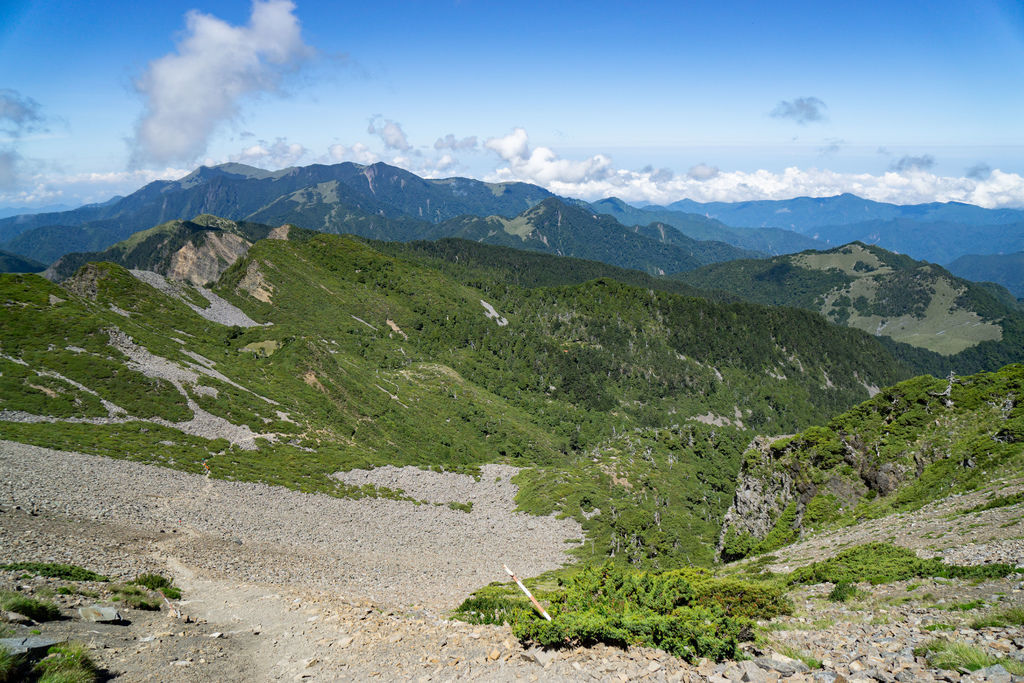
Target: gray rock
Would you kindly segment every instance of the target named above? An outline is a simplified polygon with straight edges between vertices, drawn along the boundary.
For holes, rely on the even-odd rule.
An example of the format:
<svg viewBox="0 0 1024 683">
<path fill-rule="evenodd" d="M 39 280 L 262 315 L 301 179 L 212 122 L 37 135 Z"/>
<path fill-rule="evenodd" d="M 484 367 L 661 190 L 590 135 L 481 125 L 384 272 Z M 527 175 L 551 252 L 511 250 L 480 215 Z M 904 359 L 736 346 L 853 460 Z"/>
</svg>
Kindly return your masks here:
<svg viewBox="0 0 1024 683">
<path fill-rule="evenodd" d="M 6 622 L 29 626 L 35 624 L 36 622 L 30 618 L 17 612 L 0 610 L 0 621 L 4 621 Z"/>
<path fill-rule="evenodd" d="M 13 654 L 28 654 L 31 656 L 44 655 L 48 649 L 54 645 L 60 644 L 67 641 L 60 639 L 33 635 L 35 636 L 22 637 L 4 638 L 0 639 L 0 647 L 3 647 Z"/>
<path fill-rule="evenodd" d="M 112 607 L 97 605 L 93 605 L 88 607 L 80 607 L 77 612 L 84 620 L 99 623 L 114 623 L 122 621 L 122 617 L 116 608 Z"/>
<path fill-rule="evenodd" d="M 542 667 L 545 667 L 553 661 L 555 657 L 554 653 L 537 648 L 533 648 L 525 653 L 528 659 L 531 659 Z"/>
<path fill-rule="evenodd" d="M 759 657 L 754 659 L 754 662 L 763 669 L 774 671 L 782 675 L 791 675 L 795 673 L 805 673 L 809 671 L 809 667 L 801 661 L 792 659 L 787 657 L 776 656 L 774 657 Z"/>
</svg>

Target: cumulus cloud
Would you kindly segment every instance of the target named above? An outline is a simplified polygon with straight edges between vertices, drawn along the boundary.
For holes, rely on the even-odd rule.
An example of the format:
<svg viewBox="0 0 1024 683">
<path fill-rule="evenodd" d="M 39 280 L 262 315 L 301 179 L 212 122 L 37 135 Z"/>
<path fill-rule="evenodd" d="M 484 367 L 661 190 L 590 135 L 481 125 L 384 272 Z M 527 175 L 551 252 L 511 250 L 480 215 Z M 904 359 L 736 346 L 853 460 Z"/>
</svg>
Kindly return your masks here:
<svg viewBox="0 0 1024 683">
<path fill-rule="evenodd" d="M 991 167 L 987 164 L 982 162 L 977 164 L 976 164 L 966 170 L 965 175 L 969 178 L 977 180 L 985 180 L 991 175 L 992 171 Z"/>
<path fill-rule="evenodd" d="M 709 165 L 705 163 L 698 163 L 690 168 L 687 174 L 688 177 L 695 180 L 702 181 L 711 179 L 719 175 L 720 171 L 718 167 Z"/>
<path fill-rule="evenodd" d="M 211 137 L 223 123 L 237 118 L 242 98 L 277 90 L 282 75 L 312 55 L 312 49 L 304 43 L 291 0 L 254 0 L 248 24 L 235 27 L 216 17 L 193 10 L 186 14 L 186 31 L 175 52 L 152 61 L 135 85 L 144 100 L 144 111 L 132 140 L 134 164 L 151 163 L 191 162 L 204 152 Z"/>
<path fill-rule="evenodd" d="M 770 113 L 771 117 L 792 120 L 801 125 L 806 125 L 807 123 L 823 121 L 826 117 L 825 112 L 827 105 L 817 97 L 799 97 L 791 101 L 787 100 L 781 100 Z"/>
<path fill-rule="evenodd" d="M 275 142 L 270 144 L 262 140 L 229 157 L 229 161 L 236 162 L 273 170 L 296 165 L 307 155 L 308 149 L 297 143 L 289 143 L 285 138 L 277 138 Z"/>
<path fill-rule="evenodd" d="M 437 139 L 434 144 L 434 149 L 438 150 L 445 149 L 456 151 L 474 149 L 478 147 L 478 141 L 476 136 L 472 136 L 458 139 L 452 134 L 447 134 L 446 136 Z"/>
<path fill-rule="evenodd" d="M 707 164 L 697 164 L 686 174 L 666 178 L 660 171 L 650 167 L 639 170 L 616 169 L 609 158 L 599 155 L 579 161 L 561 159 L 551 150 L 544 148 L 531 149 L 525 129 L 517 129 L 506 137 L 488 139 L 483 146 L 496 152 L 507 163 L 485 178 L 495 182 L 516 180 L 536 183 L 557 194 L 592 200 L 614 196 L 630 201 L 642 201 L 663 204 L 685 198 L 701 201 L 745 201 L 763 199 L 787 199 L 800 196 L 819 197 L 850 193 L 873 200 L 901 204 L 950 201 L 958 201 L 991 208 L 1007 206 L 1024 207 L 1024 176 L 995 169 L 983 180 L 966 177 L 944 177 L 922 169 L 912 173 L 887 172 L 881 175 L 841 173 L 825 169 L 792 167 L 781 171 L 723 171 Z"/>
<path fill-rule="evenodd" d="M 935 164 L 935 160 L 933 156 L 928 154 L 918 156 L 906 155 L 894 162 L 891 166 L 891 170 L 901 173 L 912 171 L 921 171 L 931 169 Z"/>
<path fill-rule="evenodd" d="M 537 147 L 531 150 L 527 134 L 524 128 L 516 128 L 508 136 L 492 138 L 485 141 L 484 146 L 498 154 L 508 165 L 494 172 L 497 179 L 522 180 L 543 185 L 563 183 L 573 184 L 597 182 L 607 178 L 613 171 L 610 158 L 600 154 L 580 161 L 562 159 L 553 151 L 546 147 Z"/>
<path fill-rule="evenodd" d="M 380 157 L 365 145 L 361 143 L 355 143 L 354 145 L 348 146 L 337 144 L 331 145 L 328 150 L 328 155 L 331 160 L 337 163 L 342 162 L 349 161 L 361 164 L 371 164 L 380 161 Z"/>
<path fill-rule="evenodd" d="M 367 131 L 368 133 L 379 136 L 387 148 L 400 151 L 409 151 L 411 147 L 403 130 L 399 123 L 389 119 L 384 119 L 378 115 L 372 118 L 369 123 Z"/>
</svg>

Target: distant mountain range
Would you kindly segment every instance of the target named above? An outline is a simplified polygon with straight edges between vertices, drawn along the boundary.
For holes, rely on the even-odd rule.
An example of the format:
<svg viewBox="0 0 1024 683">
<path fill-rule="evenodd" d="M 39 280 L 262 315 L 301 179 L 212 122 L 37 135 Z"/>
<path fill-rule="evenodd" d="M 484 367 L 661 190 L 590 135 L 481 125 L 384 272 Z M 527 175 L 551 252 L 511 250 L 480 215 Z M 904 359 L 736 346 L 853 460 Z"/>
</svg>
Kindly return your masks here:
<svg viewBox="0 0 1024 683">
<path fill-rule="evenodd" d="M 947 264 L 966 254 L 1005 253 L 1024 250 L 1024 209 L 992 210 L 960 203 L 937 203 L 903 206 L 871 201 L 847 194 L 832 197 L 731 203 L 683 200 L 664 206 L 635 207 L 613 197 L 593 202 L 556 197 L 541 187 L 524 183 L 488 183 L 466 178 L 428 179 L 383 163 L 367 165 L 346 163 L 289 168 L 273 172 L 239 164 L 202 167 L 180 180 L 152 182 L 131 195 L 71 210 L 0 218 L 0 249 L 48 265 L 67 253 L 99 253 L 138 232 L 173 220 L 186 221 L 205 213 L 230 220 L 277 226 L 291 224 L 321 232 L 356 235 L 383 241 L 405 241 L 453 237 L 594 260 L 656 274 L 670 274 L 717 262 L 817 249 L 858 241 L 937 263 Z M 977 261 L 970 272 L 980 280 L 1000 281 L 997 261 Z"/>
<path fill-rule="evenodd" d="M 666 205 L 670 210 L 703 215 L 731 226 L 776 227 L 809 234 L 824 226 L 850 225 L 872 221 L 906 220 L 927 223 L 942 222 L 976 226 L 983 225 L 1002 225 L 1024 222 L 1024 209 L 986 209 L 978 206 L 956 202 L 901 205 L 873 201 L 847 193 L 829 197 L 801 197 L 785 200 L 764 200 L 741 202 L 713 202 L 703 203 L 685 199 Z"/>
<path fill-rule="evenodd" d="M 991 281 L 1006 287 L 1013 295 L 1019 298 L 1024 298 L 1024 250 L 1008 254 L 972 254 L 961 256 L 946 267 L 953 273 L 967 279 L 979 281 Z"/>
<path fill-rule="evenodd" d="M 464 178 L 429 180 L 385 164 L 362 166 L 348 163 L 331 166 L 313 166 L 269 172 L 237 164 L 201 168 L 181 180 L 153 182 L 130 196 L 62 213 L 30 215 L 0 220 L 0 234 L 11 251 L 49 264 L 69 253 L 86 253 L 91 261 L 140 230 L 201 215 L 217 215 L 228 220 L 265 225 L 291 224 L 321 232 L 351 234 L 389 242 L 454 237 L 594 260 L 656 274 L 672 273 L 723 260 L 754 257 L 762 253 L 720 242 L 693 240 L 669 225 L 648 220 L 643 226 L 628 227 L 581 204 L 564 202 L 541 188 L 521 183 L 492 184 Z M 143 254 L 153 246 L 147 241 Z M 139 245 L 126 247 L 133 253 Z M 63 273 L 69 262 L 58 267 Z"/>
<path fill-rule="evenodd" d="M 701 240 L 719 240 L 742 248 L 763 252 L 770 255 L 782 254 L 817 248 L 827 248 L 827 244 L 793 231 L 773 227 L 763 228 L 746 228 L 727 225 L 721 221 L 691 212 L 686 212 L 658 206 L 635 207 L 615 197 L 594 202 L 588 205 L 596 212 L 611 215 L 624 224 L 646 224 L 655 221 L 671 225 L 690 238 Z"/>
</svg>

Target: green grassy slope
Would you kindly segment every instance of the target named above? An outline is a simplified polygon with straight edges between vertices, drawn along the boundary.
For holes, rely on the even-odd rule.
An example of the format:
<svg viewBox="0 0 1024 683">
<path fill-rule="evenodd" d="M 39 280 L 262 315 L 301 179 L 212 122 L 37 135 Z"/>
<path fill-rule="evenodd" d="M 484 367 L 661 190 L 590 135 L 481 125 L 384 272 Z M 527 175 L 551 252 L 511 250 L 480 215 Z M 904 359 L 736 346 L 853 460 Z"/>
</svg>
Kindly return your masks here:
<svg viewBox="0 0 1024 683">
<path fill-rule="evenodd" d="M 552 506 L 586 521 L 591 555 L 664 565 L 707 560 L 747 435 L 740 430 L 790 431 L 820 421 L 866 397 L 868 385 L 886 385 L 907 374 L 870 335 L 828 324 L 810 312 L 717 302 L 629 286 L 607 278 L 566 286 L 525 288 L 497 281 L 479 289 L 421 263 L 390 257 L 352 239 L 295 230 L 294 240 L 260 240 L 222 276 L 215 290 L 265 326 L 242 328 L 213 323 L 112 264 L 88 265 L 62 288 L 36 276 L 0 276 L 5 322 L 0 333 L 0 410 L 52 417 L 56 422 L 2 422 L 4 438 L 200 471 L 205 458 L 217 477 L 262 481 L 338 495 L 362 495 L 327 476 L 336 470 L 387 463 L 466 469 L 488 461 L 526 466 L 520 505 L 538 512 Z M 185 423 L 198 411 L 253 436 L 255 451 L 226 436 L 192 431 Z M 133 344 L 187 375 L 147 377 L 123 353 Z M 600 482 L 589 501 L 569 495 L 549 496 L 545 487 L 574 480 Z"/>
</svg>

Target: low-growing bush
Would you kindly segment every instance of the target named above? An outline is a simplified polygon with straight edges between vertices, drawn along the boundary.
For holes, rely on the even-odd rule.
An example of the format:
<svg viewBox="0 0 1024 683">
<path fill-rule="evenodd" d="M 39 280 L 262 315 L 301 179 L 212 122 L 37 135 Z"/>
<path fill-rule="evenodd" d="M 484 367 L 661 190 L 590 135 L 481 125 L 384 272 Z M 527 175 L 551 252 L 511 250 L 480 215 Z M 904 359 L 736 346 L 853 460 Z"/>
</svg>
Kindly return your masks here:
<svg viewBox="0 0 1024 683">
<path fill-rule="evenodd" d="M 752 636 L 750 618 L 768 618 L 790 610 L 791 606 L 778 588 L 756 585 L 734 579 L 719 579 L 701 570 L 678 570 L 662 572 L 636 572 L 609 563 L 599 567 L 589 567 L 572 576 L 552 597 L 549 611 L 553 621 L 545 621 L 533 614 L 513 622 L 513 632 L 522 640 L 545 646 L 588 645 L 600 642 L 621 646 L 636 645 L 659 648 L 690 661 L 703 657 L 718 661 L 736 657 L 738 642 Z"/>
<path fill-rule="evenodd" d="M 60 617 L 59 607 L 51 602 L 40 600 L 14 592 L 0 591 L 0 606 L 5 610 L 17 613 L 30 618 L 38 622 L 52 621 Z"/>
<path fill-rule="evenodd" d="M 161 601 L 147 592 L 133 585 L 118 585 L 111 588 L 112 598 L 114 601 L 122 603 L 125 607 L 149 611 L 158 611 L 161 605 Z"/>
<path fill-rule="evenodd" d="M 108 577 L 96 573 L 76 565 L 52 563 L 26 562 L 18 562 L 0 565 L 0 570 L 21 571 L 31 575 L 74 581 L 91 581 L 104 582 L 109 581 Z"/>
<path fill-rule="evenodd" d="M 865 592 L 859 589 L 854 585 L 847 581 L 841 581 L 836 583 L 832 590 L 826 598 L 832 602 L 844 603 L 852 598 L 864 597 Z"/>
<path fill-rule="evenodd" d="M 172 580 L 158 574 L 147 573 L 138 576 L 130 583 L 142 586 L 154 591 L 158 591 L 170 599 L 180 599 L 181 595 L 181 590 L 174 586 Z"/>
<path fill-rule="evenodd" d="M 1014 494 L 999 496 L 993 498 L 985 502 L 968 509 L 961 512 L 964 515 L 1018 504 L 1024 501 L 1024 492 L 1019 492 Z"/>
<path fill-rule="evenodd" d="M 949 565 L 936 558 L 921 559 L 911 550 L 888 543 L 877 542 L 857 546 L 842 552 L 831 558 L 794 570 L 787 581 L 791 584 L 841 583 L 869 582 L 873 584 L 879 584 L 915 578 L 937 577 L 950 578 L 1000 578 L 1019 571 L 1011 564 L 963 565 Z"/>
</svg>

